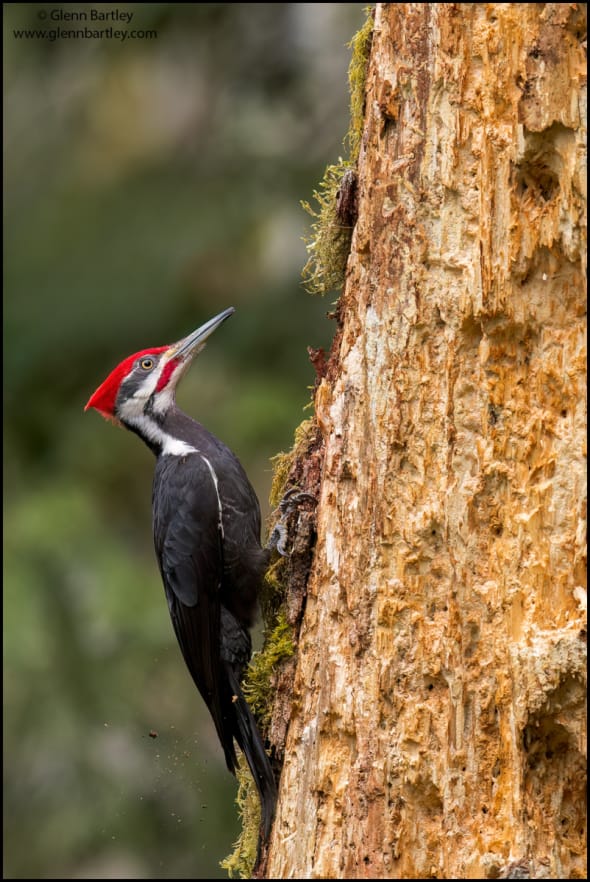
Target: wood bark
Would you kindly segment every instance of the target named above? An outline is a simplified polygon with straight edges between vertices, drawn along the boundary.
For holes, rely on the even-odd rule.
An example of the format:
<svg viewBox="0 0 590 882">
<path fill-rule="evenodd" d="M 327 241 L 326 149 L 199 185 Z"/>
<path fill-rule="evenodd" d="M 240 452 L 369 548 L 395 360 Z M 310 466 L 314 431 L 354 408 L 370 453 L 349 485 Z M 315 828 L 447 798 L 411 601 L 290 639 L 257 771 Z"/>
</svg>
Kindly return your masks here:
<svg viewBox="0 0 590 882">
<path fill-rule="evenodd" d="M 268 878 L 585 878 L 585 221 L 585 7 L 581 4 L 402 4 L 377 4 L 367 83 L 365 127 L 358 168 L 358 215 L 339 312 L 341 324 L 315 402 L 323 452 L 316 544 L 299 639 L 278 811 L 265 870 Z"/>
</svg>

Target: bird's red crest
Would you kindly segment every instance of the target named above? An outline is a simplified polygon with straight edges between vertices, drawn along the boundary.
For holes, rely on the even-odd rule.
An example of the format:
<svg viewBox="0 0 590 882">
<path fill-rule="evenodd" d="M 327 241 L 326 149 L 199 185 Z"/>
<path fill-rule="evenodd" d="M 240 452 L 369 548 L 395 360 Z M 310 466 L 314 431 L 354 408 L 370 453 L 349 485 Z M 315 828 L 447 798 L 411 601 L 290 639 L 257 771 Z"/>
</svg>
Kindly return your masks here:
<svg viewBox="0 0 590 882">
<path fill-rule="evenodd" d="M 131 370 L 136 359 L 145 355 L 155 355 L 168 350 L 167 346 L 142 350 L 127 357 L 114 369 L 92 395 L 85 406 L 85 411 L 92 407 L 107 419 L 114 419 L 115 403 L 120 386 L 123 380 Z"/>
</svg>

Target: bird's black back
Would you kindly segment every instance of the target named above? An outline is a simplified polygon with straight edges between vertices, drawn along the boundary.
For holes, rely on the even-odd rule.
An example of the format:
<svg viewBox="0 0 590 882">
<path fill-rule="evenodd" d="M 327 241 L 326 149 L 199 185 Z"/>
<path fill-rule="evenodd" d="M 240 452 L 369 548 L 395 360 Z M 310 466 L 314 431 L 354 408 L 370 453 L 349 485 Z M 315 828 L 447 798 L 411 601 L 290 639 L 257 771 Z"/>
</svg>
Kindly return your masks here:
<svg viewBox="0 0 590 882">
<path fill-rule="evenodd" d="M 153 523 L 155 547 L 174 629 L 187 666 L 212 715 L 230 771 L 234 772 L 237 764 L 234 738 L 245 754 L 261 796 L 266 835 L 270 828 L 276 795 L 274 777 L 254 720 L 240 689 L 240 681 L 251 652 L 249 629 L 255 617 L 257 597 L 269 554 L 260 544 L 260 509 L 256 495 L 241 465 L 233 453 L 202 426 L 175 408 L 162 425 L 165 432 L 186 443 L 194 451 L 181 455 L 159 455 L 156 462 L 153 490 Z"/>
</svg>

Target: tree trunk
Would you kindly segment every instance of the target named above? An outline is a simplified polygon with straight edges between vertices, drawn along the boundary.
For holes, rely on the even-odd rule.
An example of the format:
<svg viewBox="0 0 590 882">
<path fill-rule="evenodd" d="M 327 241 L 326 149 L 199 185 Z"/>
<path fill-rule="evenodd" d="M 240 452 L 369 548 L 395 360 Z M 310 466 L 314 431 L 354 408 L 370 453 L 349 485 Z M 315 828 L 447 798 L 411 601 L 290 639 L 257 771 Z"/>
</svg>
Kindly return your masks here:
<svg viewBox="0 0 590 882">
<path fill-rule="evenodd" d="M 316 417 L 324 446 L 315 551 L 299 639 L 278 811 L 265 870 L 268 878 L 585 877 L 585 565 L 585 409 L 584 5 L 580 4 L 403 4 L 377 4 L 366 88 L 366 117 L 358 167 L 358 214 L 339 312 L 340 328 L 315 399 Z"/>
</svg>

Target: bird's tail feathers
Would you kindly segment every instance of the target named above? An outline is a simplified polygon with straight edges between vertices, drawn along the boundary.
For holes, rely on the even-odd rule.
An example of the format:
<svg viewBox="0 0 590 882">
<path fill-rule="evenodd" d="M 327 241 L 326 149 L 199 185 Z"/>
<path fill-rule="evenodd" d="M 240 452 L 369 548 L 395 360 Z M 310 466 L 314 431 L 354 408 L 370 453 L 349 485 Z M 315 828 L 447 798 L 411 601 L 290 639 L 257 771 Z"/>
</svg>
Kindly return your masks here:
<svg viewBox="0 0 590 882">
<path fill-rule="evenodd" d="M 237 675 L 232 666 L 226 662 L 225 666 L 228 676 L 235 721 L 234 736 L 245 756 L 255 782 L 261 800 L 261 831 L 264 841 L 268 839 L 273 821 L 277 797 L 277 786 L 269 758 L 266 752 L 255 720 L 249 706 L 242 693 Z"/>
</svg>

